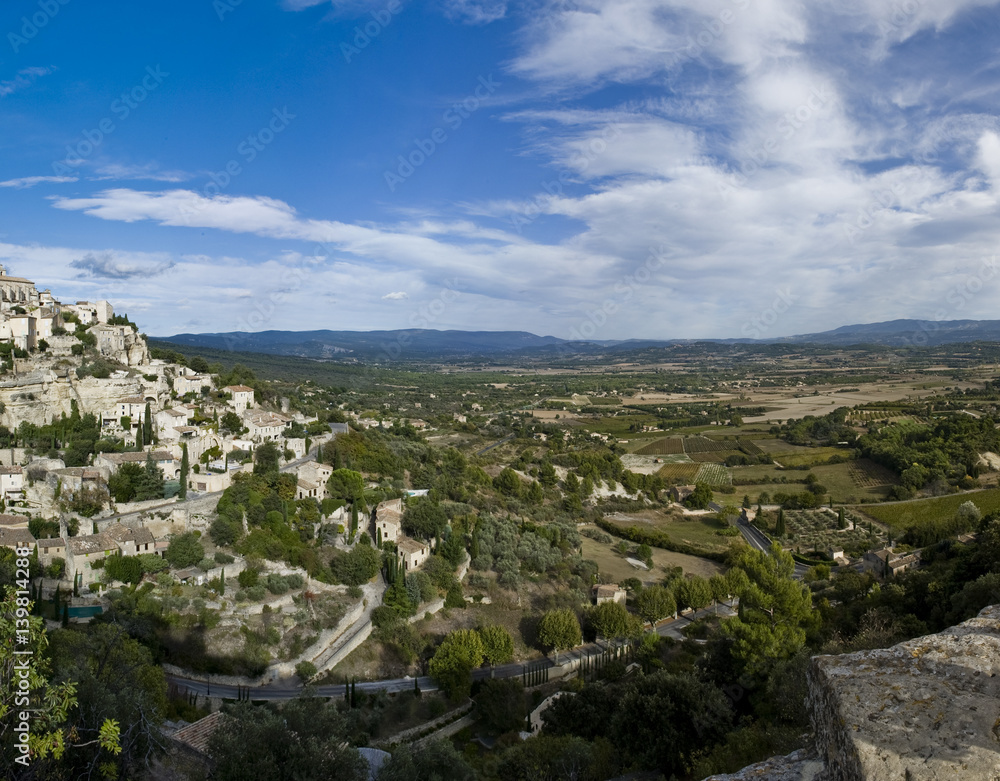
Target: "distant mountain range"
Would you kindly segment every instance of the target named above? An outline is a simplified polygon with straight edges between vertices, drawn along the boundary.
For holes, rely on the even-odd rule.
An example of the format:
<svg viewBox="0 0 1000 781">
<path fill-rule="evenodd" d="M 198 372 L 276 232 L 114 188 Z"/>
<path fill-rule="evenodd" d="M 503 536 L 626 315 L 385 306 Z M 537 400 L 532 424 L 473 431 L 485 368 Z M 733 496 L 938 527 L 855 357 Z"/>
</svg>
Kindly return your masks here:
<svg viewBox="0 0 1000 781">
<path fill-rule="evenodd" d="M 298 332 L 276 331 L 203 334 L 181 334 L 157 339 L 177 345 L 318 359 L 394 361 L 403 358 L 426 360 L 481 356 L 495 358 L 507 355 L 561 355 L 607 353 L 622 353 L 634 350 L 705 342 L 731 344 L 810 344 L 843 347 L 854 345 L 878 345 L 892 347 L 918 347 L 977 341 L 1000 341 L 1000 320 L 962 320 L 946 321 L 894 320 L 880 323 L 850 325 L 823 332 L 767 339 L 646 339 L 574 341 L 520 331 L 445 331 L 414 329 L 360 332 L 319 330 Z"/>
</svg>

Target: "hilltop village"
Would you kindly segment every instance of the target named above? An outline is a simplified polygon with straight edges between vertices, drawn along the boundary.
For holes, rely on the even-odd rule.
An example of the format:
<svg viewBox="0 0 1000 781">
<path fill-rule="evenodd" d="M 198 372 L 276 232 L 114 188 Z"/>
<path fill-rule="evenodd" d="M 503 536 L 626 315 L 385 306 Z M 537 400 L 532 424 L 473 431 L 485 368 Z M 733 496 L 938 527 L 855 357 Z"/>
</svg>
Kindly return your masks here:
<svg viewBox="0 0 1000 781">
<path fill-rule="evenodd" d="M 444 762 L 452 779 L 527 777 L 541 764 L 554 779 L 568 761 L 592 769 L 580 778 L 605 779 L 632 769 L 692 780 L 800 748 L 782 763 L 799 777 L 857 759 L 856 736 L 835 734 L 822 748 L 801 733 L 811 714 L 816 735 L 838 732 L 835 707 L 850 687 L 812 659 L 816 654 L 866 653 L 968 620 L 997 599 L 1000 517 L 1000 388 L 981 346 L 929 370 L 924 355 L 901 365 L 878 351 L 847 355 L 824 350 L 732 356 L 694 345 L 668 365 L 553 370 L 537 367 L 381 369 L 248 355 L 203 354 L 150 341 L 107 301 L 66 303 L 0 267 L 0 575 L 19 585 L 51 639 L 55 680 L 81 681 L 81 707 L 62 728 L 88 746 L 63 760 L 74 768 L 103 761 L 125 773 L 173 771 L 180 779 L 241 766 L 243 746 L 225 742 L 270 709 L 233 710 L 227 701 L 284 701 L 307 686 L 330 705 L 310 718 L 326 730 L 319 757 L 409 767 L 419 780 Z M 117 760 L 102 732 L 111 719 L 131 727 Z M 123 687 L 105 669 L 79 661 L 122 653 Z M 276 739 L 254 747 L 273 759 L 287 742 Z M 14 581 L 14 560 L 25 562 L 30 578 Z M 286 715 L 315 706 L 297 699 Z M 948 637 L 931 644 L 952 655 Z"/>
</svg>

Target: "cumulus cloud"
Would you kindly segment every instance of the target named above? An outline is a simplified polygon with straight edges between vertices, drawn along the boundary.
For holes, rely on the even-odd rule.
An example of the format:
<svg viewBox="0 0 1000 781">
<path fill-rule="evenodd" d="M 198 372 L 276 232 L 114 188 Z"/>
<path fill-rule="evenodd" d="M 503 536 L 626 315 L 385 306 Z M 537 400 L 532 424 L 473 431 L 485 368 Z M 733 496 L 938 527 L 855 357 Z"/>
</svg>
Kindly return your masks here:
<svg viewBox="0 0 1000 781">
<path fill-rule="evenodd" d="M 387 294 L 382 296 L 382 300 L 405 300 L 409 298 L 408 293 L 401 291 L 397 292 L 391 292 Z"/>
<path fill-rule="evenodd" d="M 110 252 L 88 253 L 81 258 L 71 261 L 70 266 L 79 270 L 86 276 L 122 280 L 138 277 L 147 277 L 159 275 L 176 266 L 175 261 L 167 257 L 156 258 L 148 257 L 123 256 Z"/>
</svg>

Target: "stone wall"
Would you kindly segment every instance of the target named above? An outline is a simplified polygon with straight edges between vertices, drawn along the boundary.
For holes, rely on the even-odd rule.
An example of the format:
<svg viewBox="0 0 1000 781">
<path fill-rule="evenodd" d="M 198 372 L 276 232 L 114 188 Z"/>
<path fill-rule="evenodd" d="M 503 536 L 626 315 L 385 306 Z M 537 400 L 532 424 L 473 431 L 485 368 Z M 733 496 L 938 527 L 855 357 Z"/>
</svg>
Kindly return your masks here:
<svg viewBox="0 0 1000 781">
<path fill-rule="evenodd" d="M 784 757 L 773 758 L 731 775 L 712 776 L 707 781 L 740 781 L 765 778 L 776 781 L 930 781 L 938 779 L 1000 779 L 1000 605 L 984 609 L 977 617 L 942 632 L 901 643 L 893 647 L 836 656 L 815 656 L 810 670 L 808 703 L 814 730 L 815 747 Z"/>
</svg>

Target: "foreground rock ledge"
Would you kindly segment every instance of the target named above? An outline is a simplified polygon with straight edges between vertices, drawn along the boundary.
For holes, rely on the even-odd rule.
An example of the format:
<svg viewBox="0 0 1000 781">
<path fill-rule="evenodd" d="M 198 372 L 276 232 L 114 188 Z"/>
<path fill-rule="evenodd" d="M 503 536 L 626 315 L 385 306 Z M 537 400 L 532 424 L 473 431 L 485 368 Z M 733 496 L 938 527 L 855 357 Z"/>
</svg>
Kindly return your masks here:
<svg viewBox="0 0 1000 781">
<path fill-rule="evenodd" d="M 800 779 L 812 781 L 926 781 L 942 779 L 1000 781 L 1000 605 L 984 609 L 979 616 L 935 635 L 914 639 L 890 648 L 837 656 L 815 656 L 809 676 L 809 705 L 815 733 L 815 750 L 772 759 L 729 776 L 712 776 L 719 781 L 753 779 Z"/>
</svg>

